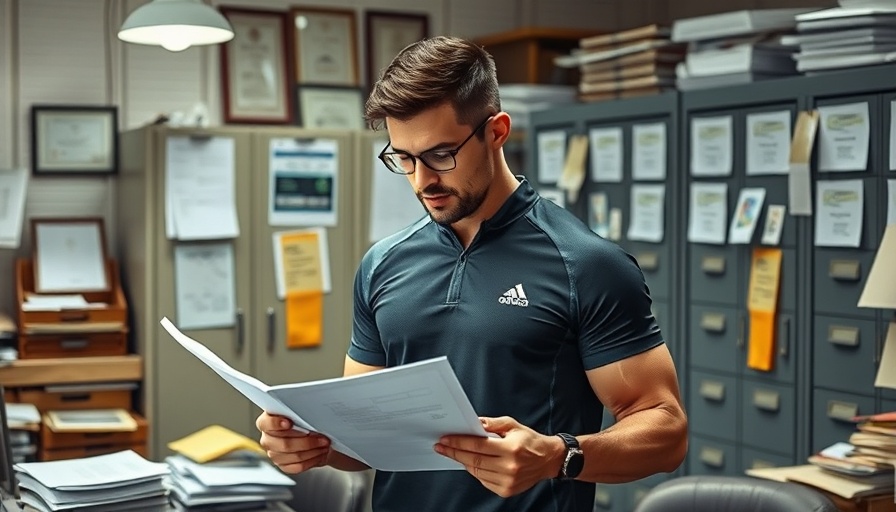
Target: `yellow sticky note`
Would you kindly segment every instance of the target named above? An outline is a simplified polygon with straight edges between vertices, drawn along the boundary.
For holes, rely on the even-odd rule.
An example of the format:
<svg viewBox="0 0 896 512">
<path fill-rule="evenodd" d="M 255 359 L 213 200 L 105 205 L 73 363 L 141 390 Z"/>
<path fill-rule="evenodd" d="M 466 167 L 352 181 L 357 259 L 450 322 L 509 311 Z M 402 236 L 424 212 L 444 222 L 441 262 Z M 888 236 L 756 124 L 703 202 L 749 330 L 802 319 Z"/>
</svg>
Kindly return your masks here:
<svg viewBox="0 0 896 512">
<path fill-rule="evenodd" d="M 319 291 L 312 291 L 298 292 L 294 291 L 287 294 L 286 300 L 287 346 L 293 348 L 315 347 L 321 345 L 323 326 L 323 294 Z"/>
<path fill-rule="evenodd" d="M 185 456 L 198 463 L 204 463 L 218 458 L 237 450 L 248 450 L 260 453 L 265 452 L 256 441 L 218 425 L 212 425 L 180 439 L 170 442 L 167 446 L 172 450 Z"/>
<path fill-rule="evenodd" d="M 749 368 L 765 371 L 773 369 L 774 360 L 775 334 L 781 268 L 782 250 L 777 248 L 757 248 L 753 251 L 748 298 L 748 305 L 750 317 L 750 330 L 748 356 L 747 364 Z"/>
</svg>

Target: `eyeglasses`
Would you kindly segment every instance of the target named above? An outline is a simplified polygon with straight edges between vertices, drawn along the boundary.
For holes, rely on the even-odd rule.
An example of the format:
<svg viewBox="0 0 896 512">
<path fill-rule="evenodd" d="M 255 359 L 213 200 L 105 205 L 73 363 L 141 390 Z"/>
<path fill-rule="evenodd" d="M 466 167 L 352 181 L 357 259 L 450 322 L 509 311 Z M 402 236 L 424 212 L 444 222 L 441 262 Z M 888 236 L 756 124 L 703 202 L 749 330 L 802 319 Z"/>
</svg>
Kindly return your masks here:
<svg viewBox="0 0 896 512">
<path fill-rule="evenodd" d="M 409 175 L 415 172 L 417 158 L 428 168 L 437 173 L 446 173 L 455 169 L 457 165 L 455 157 L 462 147 L 495 116 L 491 115 L 476 127 L 469 136 L 454 149 L 434 149 L 415 155 L 402 151 L 386 151 L 391 148 L 391 143 L 387 144 L 380 153 L 378 157 L 392 173 L 403 175 Z"/>
</svg>

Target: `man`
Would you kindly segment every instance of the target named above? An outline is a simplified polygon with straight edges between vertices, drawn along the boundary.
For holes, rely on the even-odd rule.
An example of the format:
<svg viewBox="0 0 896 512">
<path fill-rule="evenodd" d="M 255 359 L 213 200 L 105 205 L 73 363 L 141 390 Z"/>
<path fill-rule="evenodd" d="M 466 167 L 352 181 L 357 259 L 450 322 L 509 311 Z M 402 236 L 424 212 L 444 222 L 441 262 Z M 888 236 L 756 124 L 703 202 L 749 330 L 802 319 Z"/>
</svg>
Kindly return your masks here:
<svg viewBox="0 0 896 512">
<path fill-rule="evenodd" d="M 379 156 L 392 172 L 405 175 L 429 216 L 374 245 L 363 259 L 355 277 L 353 334 L 345 363 L 345 376 L 446 355 L 486 429 L 496 437 L 444 436 L 433 450 L 464 465 L 467 471 L 377 472 L 372 503 L 375 511 L 591 511 L 595 482 L 625 482 L 677 468 L 686 453 L 687 420 L 681 406 L 675 369 L 650 309 L 651 301 L 639 267 L 620 247 L 597 236 L 571 214 L 543 198 L 507 167 L 502 148 L 512 128 L 509 115 L 501 111 L 494 61 L 484 50 L 460 38 L 438 37 L 415 43 L 401 52 L 384 72 L 367 101 L 366 118 L 373 128 L 386 127 L 390 142 Z M 307 435 L 291 430 L 289 420 L 264 413 L 257 420 L 262 445 L 281 470 L 295 473 L 326 464 L 345 470 L 366 469 L 363 464 L 331 449 L 324 433 Z M 608 407 L 618 422 L 601 432 L 602 406 Z"/>
</svg>

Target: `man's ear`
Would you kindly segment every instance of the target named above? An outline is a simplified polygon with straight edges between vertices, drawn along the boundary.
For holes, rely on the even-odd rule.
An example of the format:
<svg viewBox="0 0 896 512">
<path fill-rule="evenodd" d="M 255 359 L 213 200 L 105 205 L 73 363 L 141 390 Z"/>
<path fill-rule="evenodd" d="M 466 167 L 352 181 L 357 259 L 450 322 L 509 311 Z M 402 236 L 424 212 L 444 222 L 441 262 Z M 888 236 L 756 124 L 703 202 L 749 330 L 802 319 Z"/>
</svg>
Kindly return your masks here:
<svg viewBox="0 0 896 512">
<path fill-rule="evenodd" d="M 495 148 L 501 147 L 506 143 L 511 131 L 511 119 L 508 113 L 503 111 L 496 114 L 488 125 L 487 134 L 487 142 Z"/>
</svg>

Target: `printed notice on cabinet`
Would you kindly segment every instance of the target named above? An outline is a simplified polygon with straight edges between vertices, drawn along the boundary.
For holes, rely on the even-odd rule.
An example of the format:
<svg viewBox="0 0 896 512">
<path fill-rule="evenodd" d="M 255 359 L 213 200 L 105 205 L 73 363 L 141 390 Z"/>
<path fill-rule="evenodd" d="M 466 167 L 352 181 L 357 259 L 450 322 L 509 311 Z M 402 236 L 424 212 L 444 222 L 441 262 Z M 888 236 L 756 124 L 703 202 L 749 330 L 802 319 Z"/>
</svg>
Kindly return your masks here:
<svg viewBox="0 0 896 512">
<path fill-rule="evenodd" d="M 789 170 L 790 158 L 791 128 L 791 115 L 789 111 L 749 114 L 747 118 L 746 175 L 787 174 Z"/>
<path fill-rule="evenodd" d="M 636 181 L 645 180 L 665 180 L 666 176 L 667 145 L 666 126 L 664 122 L 656 123 L 635 125 L 632 129 L 632 179 Z"/>
<path fill-rule="evenodd" d="M 690 168 L 692 176 L 731 176 L 733 167 L 733 150 L 732 117 L 727 115 L 722 117 L 700 118 L 691 119 L 691 157 Z"/>
<path fill-rule="evenodd" d="M 311 139 L 277 138 L 270 141 L 269 156 L 269 202 L 268 221 L 271 226 L 333 226 L 337 225 L 338 197 L 338 166 L 339 150 L 337 141 L 330 139 Z"/>
<path fill-rule="evenodd" d="M 862 180 L 839 180 L 835 181 L 817 181 L 817 209 L 815 231 L 815 245 L 831 247 L 859 247 L 861 240 L 864 204 Z"/>
<path fill-rule="evenodd" d="M 818 159 L 818 171 L 863 171 L 867 168 L 869 151 L 870 133 L 869 106 L 867 102 L 831 106 L 819 107 L 820 119 Z"/>
<path fill-rule="evenodd" d="M 235 293 L 234 250 L 231 242 L 216 242 L 214 243 L 201 243 L 179 244 L 175 246 L 175 286 L 177 319 L 182 328 L 198 329 L 233 326 L 235 321 Z"/>
<path fill-rule="evenodd" d="M 688 242 L 719 244 L 724 244 L 726 240 L 727 218 L 727 192 L 728 188 L 726 183 L 692 183 L 691 187 L 688 235 Z"/>
</svg>

